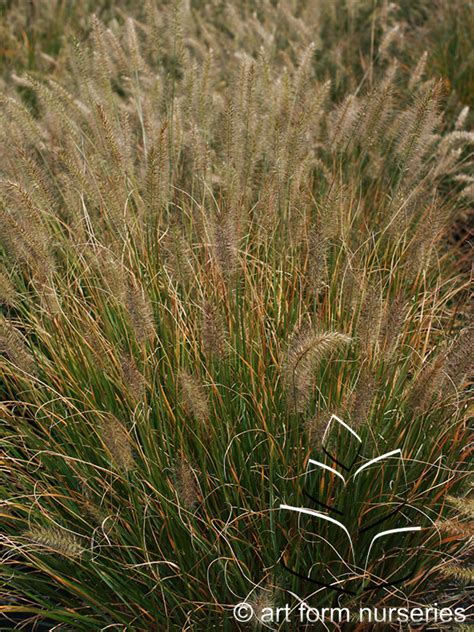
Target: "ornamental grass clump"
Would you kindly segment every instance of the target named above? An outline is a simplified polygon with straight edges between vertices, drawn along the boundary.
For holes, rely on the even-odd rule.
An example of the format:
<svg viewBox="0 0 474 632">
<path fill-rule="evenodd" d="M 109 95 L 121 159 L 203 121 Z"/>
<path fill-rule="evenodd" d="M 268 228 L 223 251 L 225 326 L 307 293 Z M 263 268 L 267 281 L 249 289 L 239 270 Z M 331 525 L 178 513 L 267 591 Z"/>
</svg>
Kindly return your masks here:
<svg viewBox="0 0 474 632">
<path fill-rule="evenodd" d="M 309 462 L 340 449 L 348 458 L 358 456 L 350 437 L 325 432 L 332 414 L 338 415 L 360 438 L 363 463 L 393 449 L 403 454 L 405 478 L 397 471 L 390 499 L 382 486 L 390 476 L 360 477 L 345 497 L 357 550 L 368 552 L 371 538 L 363 525 L 375 508 L 403 504 L 403 519 L 423 522 L 416 548 L 401 555 L 398 540 L 363 568 L 358 557 L 343 597 L 348 607 L 462 602 L 467 550 L 462 537 L 470 528 L 461 507 L 468 495 L 468 383 L 473 360 L 464 241 L 451 239 L 451 227 L 464 217 L 471 192 L 472 137 L 463 118 L 444 117 L 448 87 L 426 72 L 426 58 L 407 66 L 403 35 L 407 26 L 394 4 L 324 2 L 208 4 L 196 3 L 98 3 L 94 17 L 88 3 L 64 19 L 64 35 L 51 42 L 49 3 L 35 3 L 36 45 L 26 57 L 17 37 L 33 33 L 10 5 L 12 57 L 3 67 L 0 138 L 0 365 L 2 466 L 1 499 L 0 627 L 89 630 L 239 629 L 231 610 L 239 601 L 253 603 L 261 625 L 263 608 L 293 603 L 296 595 L 319 607 L 338 606 L 340 594 L 331 589 L 318 591 L 305 580 L 333 572 L 334 552 L 348 548 L 345 534 L 317 539 L 278 507 L 309 503 L 303 477 Z M 411 578 L 388 591 L 382 579 L 403 579 L 406 565 Z M 324 482 L 317 488 L 335 500 Z"/>
</svg>

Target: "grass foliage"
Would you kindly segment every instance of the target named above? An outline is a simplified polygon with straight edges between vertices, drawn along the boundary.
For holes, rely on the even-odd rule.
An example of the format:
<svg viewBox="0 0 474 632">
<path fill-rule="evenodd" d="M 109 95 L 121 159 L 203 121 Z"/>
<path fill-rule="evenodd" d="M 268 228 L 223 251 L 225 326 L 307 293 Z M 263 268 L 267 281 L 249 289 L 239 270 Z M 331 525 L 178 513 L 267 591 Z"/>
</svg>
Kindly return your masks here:
<svg viewBox="0 0 474 632">
<path fill-rule="evenodd" d="M 0 303 L 2 481 L 0 512 L 2 520 L 0 591 L 5 627 L 76 630 L 236 629 L 231 606 L 248 598 L 254 605 L 283 604 L 305 591 L 300 578 L 285 571 L 281 562 L 304 575 L 312 562 L 320 576 L 332 570 L 335 556 L 325 540 L 304 538 L 304 526 L 278 509 L 280 503 L 304 504 L 303 475 L 309 458 L 321 453 L 322 429 L 332 413 L 337 413 L 364 438 L 364 460 L 400 447 L 406 459 L 405 510 L 424 524 L 419 547 L 370 563 L 368 576 L 395 579 L 409 565 L 414 577 L 396 590 L 355 591 L 348 603 L 425 603 L 441 580 L 465 579 L 465 537 L 471 523 L 463 502 L 469 465 L 466 384 L 473 346 L 463 245 L 446 238 L 472 196 L 472 133 L 466 130 L 467 111 L 459 107 L 453 120 L 442 115 L 449 93 L 445 82 L 430 74 L 429 54 L 407 65 L 402 10 L 384 2 L 303 2 L 145 4 L 145 9 L 100 3 L 101 20 L 85 2 L 81 14 L 60 2 L 64 17 L 55 46 L 46 27 L 51 3 L 36 3 L 34 63 L 22 56 L 16 20 L 4 20 L 13 52 L 4 64 L 4 93 L 1 99 L 1 240 Z M 357 525 L 370 519 L 374 501 L 385 503 L 387 491 L 378 479 L 362 479 L 346 496 Z M 337 604 L 333 590 L 316 594 L 317 607 Z M 458 592 L 438 588 L 436 601 L 455 602 Z M 356 545 L 366 552 L 371 536 L 363 532 Z M 348 546 L 343 533 L 335 542 L 342 551 Z"/>
</svg>

